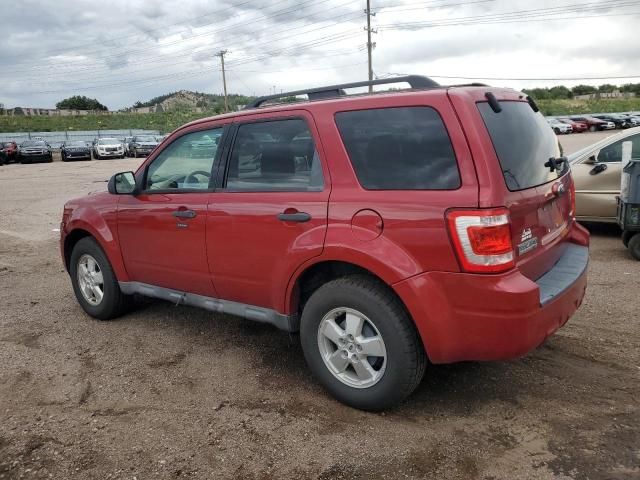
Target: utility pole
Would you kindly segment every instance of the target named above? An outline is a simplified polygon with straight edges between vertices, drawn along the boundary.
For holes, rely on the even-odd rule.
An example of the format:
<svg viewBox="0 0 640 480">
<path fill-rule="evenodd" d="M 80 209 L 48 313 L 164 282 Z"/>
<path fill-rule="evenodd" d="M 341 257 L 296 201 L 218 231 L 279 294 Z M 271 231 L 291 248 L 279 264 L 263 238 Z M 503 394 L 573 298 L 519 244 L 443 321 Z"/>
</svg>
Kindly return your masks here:
<svg viewBox="0 0 640 480">
<path fill-rule="evenodd" d="M 372 16 L 370 4 L 370 0 L 367 0 L 366 3 L 367 7 L 365 11 L 367 18 L 367 25 L 365 29 L 367 32 L 367 41 L 368 63 L 368 78 L 370 82 L 373 80 L 372 55 L 372 51 L 375 45 L 372 43 L 371 38 L 372 31 L 371 26 L 371 16 Z M 369 84 L 369 93 L 372 93 L 373 87 Z"/>
<path fill-rule="evenodd" d="M 225 113 L 229 111 L 227 94 L 226 79 L 224 61 L 224 55 L 228 53 L 228 51 L 226 50 L 221 50 L 215 55 L 220 57 L 221 61 L 222 75 L 223 79 L 224 99 L 224 103 Z"/>
</svg>

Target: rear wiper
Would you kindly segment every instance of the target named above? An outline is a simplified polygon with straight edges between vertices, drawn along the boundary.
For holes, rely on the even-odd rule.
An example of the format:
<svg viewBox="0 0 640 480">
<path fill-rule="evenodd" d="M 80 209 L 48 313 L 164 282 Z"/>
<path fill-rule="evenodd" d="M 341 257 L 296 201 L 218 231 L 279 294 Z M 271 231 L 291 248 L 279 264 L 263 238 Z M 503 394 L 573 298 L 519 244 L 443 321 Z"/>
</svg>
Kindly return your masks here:
<svg viewBox="0 0 640 480">
<path fill-rule="evenodd" d="M 544 166 L 549 168 L 552 173 L 556 170 L 560 171 L 563 163 L 567 163 L 568 161 L 567 157 L 566 156 L 562 156 L 560 157 L 550 157 L 548 161 L 544 164 Z"/>
</svg>

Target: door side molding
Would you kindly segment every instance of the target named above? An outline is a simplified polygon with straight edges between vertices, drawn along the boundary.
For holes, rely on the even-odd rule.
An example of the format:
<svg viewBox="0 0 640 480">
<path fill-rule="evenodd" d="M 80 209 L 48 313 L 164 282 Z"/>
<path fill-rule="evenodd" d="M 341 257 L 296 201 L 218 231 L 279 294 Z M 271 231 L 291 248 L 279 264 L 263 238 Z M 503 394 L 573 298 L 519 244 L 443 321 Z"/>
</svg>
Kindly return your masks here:
<svg viewBox="0 0 640 480">
<path fill-rule="evenodd" d="M 128 295 L 138 294 L 143 296 L 165 300 L 178 305 L 182 304 L 196 307 L 216 313 L 228 314 L 245 318 L 254 321 L 273 325 L 279 329 L 289 332 L 297 332 L 299 328 L 299 318 L 295 315 L 288 315 L 280 313 L 272 309 L 256 306 L 184 292 L 139 282 L 118 282 L 121 292 Z"/>
</svg>

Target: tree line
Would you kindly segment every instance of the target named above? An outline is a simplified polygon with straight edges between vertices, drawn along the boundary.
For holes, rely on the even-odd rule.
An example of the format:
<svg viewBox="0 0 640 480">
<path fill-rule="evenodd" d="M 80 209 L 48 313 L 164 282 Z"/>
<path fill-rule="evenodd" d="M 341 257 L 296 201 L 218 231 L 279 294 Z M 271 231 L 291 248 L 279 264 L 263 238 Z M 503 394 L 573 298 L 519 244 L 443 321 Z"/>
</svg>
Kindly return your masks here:
<svg viewBox="0 0 640 480">
<path fill-rule="evenodd" d="M 571 99 L 578 95 L 594 94 L 599 93 L 610 93 L 616 90 L 623 92 L 630 92 L 640 96 L 640 83 L 630 83 L 619 86 L 608 84 L 603 84 L 599 86 L 585 85 L 579 85 L 569 88 L 563 85 L 546 88 L 542 88 L 522 89 L 523 92 L 538 100 L 555 99 Z"/>
</svg>

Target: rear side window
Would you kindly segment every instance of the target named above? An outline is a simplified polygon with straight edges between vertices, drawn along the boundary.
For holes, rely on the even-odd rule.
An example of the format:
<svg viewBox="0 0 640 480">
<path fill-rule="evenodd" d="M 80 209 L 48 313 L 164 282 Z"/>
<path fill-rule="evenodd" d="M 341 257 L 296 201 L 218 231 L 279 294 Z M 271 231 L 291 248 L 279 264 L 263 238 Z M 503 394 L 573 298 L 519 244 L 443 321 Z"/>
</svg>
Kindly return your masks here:
<svg viewBox="0 0 640 480">
<path fill-rule="evenodd" d="M 460 185 L 460 177 L 457 163 L 451 142 L 440 115 L 432 107 L 400 107 L 343 112 L 337 113 L 335 119 L 343 142 L 360 183 L 367 190 L 444 190 L 457 189 Z"/>
<path fill-rule="evenodd" d="M 509 190 L 516 191 L 531 188 L 554 180 L 565 173 L 568 165 L 566 161 L 561 170 L 552 172 L 545 165 L 551 157 L 557 158 L 561 155 L 560 148 L 556 137 L 546 120 L 540 112 L 535 113 L 527 102 L 507 101 L 501 101 L 502 112 L 495 113 L 487 102 L 478 103 L 478 108 L 490 135 L 495 150 L 500 163 L 505 181 Z"/>
</svg>

